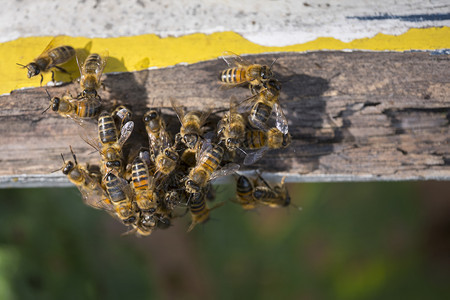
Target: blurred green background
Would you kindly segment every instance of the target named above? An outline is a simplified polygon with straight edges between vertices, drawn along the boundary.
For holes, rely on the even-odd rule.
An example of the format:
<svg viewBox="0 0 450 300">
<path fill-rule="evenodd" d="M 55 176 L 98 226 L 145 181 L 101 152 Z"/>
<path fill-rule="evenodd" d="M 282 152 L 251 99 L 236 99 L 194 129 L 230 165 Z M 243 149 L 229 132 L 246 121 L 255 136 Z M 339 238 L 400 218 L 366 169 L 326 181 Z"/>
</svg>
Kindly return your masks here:
<svg viewBox="0 0 450 300">
<path fill-rule="evenodd" d="M 450 299 L 450 185 L 446 182 L 404 182 L 399 183 L 305 183 L 288 185 L 294 203 L 302 208 L 273 209 L 267 208 L 246 212 L 232 202 L 212 212 L 212 218 L 205 226 L 199 225 L 188 235 L 189 216 L 176 220 L 171 228 L 157 231 L 149 237 L 121 236 L 125 227 L 105 213 L 83 205 L 77 189 L 0 189 L 0 299 L 277 299 Z M 217 201 L 222 201 L 234 193 L 234 186 L 217 186 Z"/>
</svg>

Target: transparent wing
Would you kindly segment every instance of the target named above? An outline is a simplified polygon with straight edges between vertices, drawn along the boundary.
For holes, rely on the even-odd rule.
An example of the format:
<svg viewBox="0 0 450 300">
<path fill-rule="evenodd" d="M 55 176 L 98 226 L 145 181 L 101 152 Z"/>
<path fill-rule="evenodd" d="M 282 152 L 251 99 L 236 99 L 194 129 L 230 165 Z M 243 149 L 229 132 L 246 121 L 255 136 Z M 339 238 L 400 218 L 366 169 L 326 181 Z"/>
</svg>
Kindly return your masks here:
<svg viewBox="0 0 450 300">
<path fill-rule="evenodd" d="M 240 56 L 233 52 L 229 51 L 225 51 L 223 54 L 222 59 L 226 62 L 229 67 L 246 67 L 251 65 L 253 64 L 249 62 Z"/>
<path fill-rule="evenodd" d="M 237 112 L 241 113 L 250 112 L 250 111 L 253 106 L 259 99 L 259 95 L 257 94 L 258 95 L 251 96 L 241 101 L 237 100 L 236 101 L 233 105 L 237 111 Z"/>
<path fill-rule="evenodd" d="M 197 162 L 201 160 L 204 155 L 212 148 L 212 145 L 211 140 L 207 139 L 204 139 L 202 142 L 201 148 L 200 149 L 196 154 L 196 158 Z"/>
<path fill-rule="evenodd" d="M 96 76 L 97 82 L 98 82 L 102 81 L 100 80 L 106 65 L 107 61 L 109 57 L 109 52 L 106 50 L 103 51 L 98 54 L 100 55 L 100 59 L 99 66 L 96 71 Z"/>
<path fill-rule="evenodd" d="M 122 147 L 124 147 L 123 146 L 130 136 L 133 130 L 134 126 L 134 122 L 132 121 L 128 121 L 121 129 L 120 137 L 118 141 L 119 146 Z"/>
<path fill-rule="evenodd" d="M 210 180 L 214 180 L 214 179 L 232 174 L 239 170 L 240 166 L 239 164 L 234 163 L 230 163 L 213 172 L 210 178 Z"/>
<path fill-rule="evenodd" d="M 49 51 L 60 46 L 63 46 L 65 41 L 66 43 L 67 41 L 67 37 L 63 35 L 58 35 L 52 39 L 43 51 L 39 56 L 38 58 L 43 57 L 41 56 L 46 56 Z"/>
<path fill-rule="evenodd" d="M 184 110 L 183 109 L 179 104 L 174 98 L 170 98 L 170 100 L 172 107 L 174 110 L 181 124 L 183 125 L 184 114 Z"/>
<path fill-rule="evenodd" d="M 114 207 L 107 197 L 106 193 L 101 189 L 101 188 L 89 191 L 79 188 L 81 189 L 79 189 L 82 195 L 83 200 L 85 204 L 94 208 L 104 210 L 110 212 L 114 212 Z"/>
<path fill-rule="evenodd" d="M 288 132 L 288 123 L 287 119 L 284 114 L 282 109 L 278 102 L 276 103 L 275 103 L 273 107 L 273 111 L 275 114 L 275 116 L 276 128 L 280 130 L 283 134 L 287 134 Z"/>
<path fill-rule="evenodd" d="M 267 147 L 263 147 L 257 151 L 248 153 L 245 158 L 243 164 L 247 166 L 253 164 L 262 158 L 269 148 Z"/>
<path fill-rule="evenodd" d="M 101 152 L 102 145 L 101 144 L 97 137 L 95 137 L 90 133 L 93 132 L 97 132 L 98 128 L 98 127 L 94 129 L 88 127 L 90 123 L 86 122 L 81 123 L 83 124 L 79 124 L 80 126 L 78 130 L 78 133 L 81 138 L 89 145 L 96 150 L 96 151 Z"/>
</svg>

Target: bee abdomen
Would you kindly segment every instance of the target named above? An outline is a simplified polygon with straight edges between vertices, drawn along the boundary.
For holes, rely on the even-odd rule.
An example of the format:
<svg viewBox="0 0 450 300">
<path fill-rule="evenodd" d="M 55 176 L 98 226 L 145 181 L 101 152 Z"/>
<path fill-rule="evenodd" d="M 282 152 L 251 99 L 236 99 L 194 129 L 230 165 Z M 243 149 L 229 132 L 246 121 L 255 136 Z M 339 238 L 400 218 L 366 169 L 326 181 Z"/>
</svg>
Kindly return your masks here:
<svg viewBox="0 0 450 300">
<path fill-rule="evenodd" d="M 251 121 L 256 119 L 257 120 L 263 123 L 267 122 L 272 112 L 272 107 L 263 103 L 259 102 L 252 109 L 249 120 Z"/>
<path fill-rule="evenodd" d="M 49 57 L 51 57 L 52 61 L 52 65 L 56 65 L 64 63 L 71 59 L 75 54 L 75 50 L 73 47 L 69 46 L 62 46 L 53 49 L 48 52 Z"/>
<path fill-rule="evenodd" d="M 99 118 L 98 124 L 98 128 L 100 141 L 104 144 L 113 143 L 117 141 L 117 131 L 112 117 L 106 113 L 107 114 L 102 114 Z"/>
<path fill-rule="evenodd" d="M 202 213 L 207 209 L 206 206 L 206 202 L 203 196 L 202 195 L 198 195 L 196 194 L 193 198 L 190 203 L 190 212 L 191 210 L 192 214 L 197 215 Z"/>
<path fill-rule="evenodd" d="M 235 83 L 240 83 L 244 81 L 245 81 L 246 76 L 246 72 L 244 68 L 230 68 L 221 72 L 219 78 L 221 82 L 232 84 Z"/>
<path fill-rule="evenodd" d="M 101 107 L 97 101 L 96 100 L 92 101 L 90 101 L 86 99 L 87 100 L 81 100 L 77 102 L 76 109 L 76 114 L 81 118 L 91 118 L 95 117 L 100 113 L 100 109 Z"/>
<path fill-rule="evenodd" d="M 95 74 L 100 69 L 101 65 L 101 58 L 99 54 L 93 53 L 94 54 L 90 54 L 86 60 L 84 65 L 84 69 L 85 73 L 90 74 Z"/>
</svg>

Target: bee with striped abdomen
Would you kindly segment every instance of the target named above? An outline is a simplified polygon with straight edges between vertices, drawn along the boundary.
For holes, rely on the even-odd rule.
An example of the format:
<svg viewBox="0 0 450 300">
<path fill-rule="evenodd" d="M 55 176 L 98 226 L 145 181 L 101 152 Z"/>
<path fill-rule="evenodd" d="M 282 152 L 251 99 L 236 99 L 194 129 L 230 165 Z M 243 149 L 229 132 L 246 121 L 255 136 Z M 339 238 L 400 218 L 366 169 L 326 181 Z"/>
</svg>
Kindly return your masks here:
<svg viewBox="0 0 450 300">
<path fill-rule="evenodd" d="M 256 93 L 255 89 L 262 84 L 273 77 L 273 73 L 270 66 L 250 63 L 240 56 L 232 52 L 227 51 L 222 58 L 228 64 L 229 68 L 222 71 L 219 76 L 219 79 L 225 87 L 232 87 L 247 83 L 253 94 Z"/>
<path fill-rule="evenodd" d="M 66 70 L 58 66 L 62 64 L 67 62 L 75 56 L 75 49 L 70 46 L 62 44 L 65 37 L 63 36 L 58 36 L 53 38 L 41 54 L 32 62 L 26 65 L 17 64 L 20 66 L 27 68 L 28 72 L 27 76 L 30 78 L 39 74 L 41 74 L 41 79 L 40 83 L 42 86 L 43 79 L 42 72 L 46 72 L 53 68 L 55 68 L 65 73 L 69 73 Z M 52 70 L 52 81 L 54 81 L 54 73 Z"/>
<path fill-rule="evenodd" d="M 88 56 L 84 62 L 80 62 L 81 58 L 77 57 L 77 61 L 81 75 L 80 80 L 80 86 L 82 90 L 81 94 L 76 98 L 99 98 L 97 93 L 97 89 L 101 87 L 101 77 L 105 68 L 108 56 L 108 51 L 104 51 L 101 55 L 96 53 L 93 53 Z"/>
<path fill-rule="evenodd" d="M 201 149 L 197 153 L 196 165 L 191 170 L 185 183 L 187 193 L 197 193 L 207 185 L 209 181 L 219 177 L 225 176 L 239 170 L 239 165 L 233 163 L 229 163 L 220 169 L 220 164 L 224 154 L 224 148 L 217 144 L 213 144 L 208 140 L 204 140 Z"/>
<path fill-rule="evenodd" d="M 258 173 L 258 178 L 264 185 L 259 185 L 254 187 L 252 195 L 257 202 L 270 207 L 285 207 L 291 205 L 291 200 L 287 189 L 285 183 L 286 176 L 282 178 L 280 184 L 276 185 L 272 188 Z"/>
<path fill-rule="evenodd" d="M 137 219 L 137 215 L 136 210 L 133 204 L 134 198 L 133 192 L 131 188 L 126 180 L 111 173 L 107 173 L 103 179 L 103 183 L 106 189 L 107 194 L 115 209 L 116 215 L 121 219 L 124 224 L 129 225 L 134 224 Z"/>
<path fill-rule="evenodd" d="M 220 120 L 217 126 L 217 134 L 225 145 L 228 150 L 232 152 L 239 148 L 244 138 L 245 134 L 245 128 L 246 126 L 244 118 L 241 114 L 237 113 L 236 106 L 236 99 L 231 97 L 230 102 L 230 109 L 228 113 L 225 113 L 224 117 Z"/>
<path fill-rule="evenodd" d="M 250 180 L 250 179 L 242 175 L 238 177 L 236 185 L 236 202 L 240 204 L 244 210 L 250 210 L 256 208 L 257 203 L 256 202 L 253 196 L 254 186 L 254 185 Z"/>
<path fill-rule="evenodd" d="M 211 112 L 211 109 L 201 112 L 195 111 L 191 111 L 185 114 L 183 108 L 176 103 L 174 99 L 171 99 L 171 104 L 179 119 L 181 124 L 179 135 L 180 135 L 183 143 L 190 149 L 194 149 L 200 140 L 204 133 L 202 128 Z"/>
<path fill-rule="evenodd" d="M 280 105 L 278 100 L 281 87 L 280 83 L 275 78 L 265 82 L 259 93 L 245 100 L 238 104 L 240 112 L 250 112 L 248 116 L 248 122 L 252 127 L 267 131 L 270 127 L 268 121 L 273 112 L 275 115 L 275 126 L 286 135 L 288 132 L 288 123 Z"/>
<path fill-rule="evenodd" d="M 153 190 L 153 179 L 150 175 L 148 168 L 147 163 L 142 160 L 138 155 L 132 163 L 132 171 L 131 175 L 132 179 L 132 186 L 134 190 L 136 203 L 138 207 L 143 215 L 153 215 L 157 208 L 157 204 L 156 195 Z"/>
<path fill-rule="evenodd" d="M 191 215 L 192 221 L 187 231 L 189 232 L 198 224 L 204 223 L 209 220 L 210 216 L 210 211 L 218 207 L 223 206 L 224 202 L 217 203 L 216 205 L 209 209 L 206 201 L 206 197 L 204 191 L 200 191 L 191 194 L 189 200 L 189 208 Z"/>
<path fill-rule="evenodd" d="M 246 154 L 244 161 L 244 165 L 249 165 L 254 163 L 258 160 L 262 158 L 266 151 L 270 149 L 276 149 L 285 148 L 289 146 L 291 142 L 291 136 L 289 133 L 283 134 L 279 129 L 275 128 L 270 128 L 267 132 L 260 130 L 246 130 L 245 137 L 243 143 L 244 148 L 257 151 L 251 152 Z"/>
<path fill-rule="evenodd" d="M 96 99 L 84 99 L 78 100 L 71 95 L 68 91 L 64 93 L 62 97 L 51 97 L 47 90 L 46 91 L 48 96 L 50 100 L 50 106 L 42 112 L 44 113 L 50 108 L 55 112 L 64 117 L 72 119 L 80 125 L 84 119 L 89 119 L 96 118 L 99 114 L 101 110 L 101 103 Z"/>
</svg>

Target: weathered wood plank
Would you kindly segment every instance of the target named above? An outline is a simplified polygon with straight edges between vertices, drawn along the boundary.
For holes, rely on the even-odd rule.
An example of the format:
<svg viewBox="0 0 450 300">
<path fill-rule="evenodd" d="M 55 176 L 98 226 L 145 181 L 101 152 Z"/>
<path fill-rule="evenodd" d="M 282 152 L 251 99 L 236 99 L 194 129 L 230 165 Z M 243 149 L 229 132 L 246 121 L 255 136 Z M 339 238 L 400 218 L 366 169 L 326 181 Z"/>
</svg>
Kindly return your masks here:
<svg viewBox="0 0 450 300">
<path fill-rule="evenodd" d="M 290 124 L 293 143 L 289 149 L 268 152 L 264 159 L 249 169 L 257 168 L 277 175 L 288 174 L 291 181 L 393 180 L 428 179 L 450 179 L 450 147 L 449 143 L 450 99 L 450 57 L 422 52 L 399 53 L 379 52 L 316 52 L 312 53 L 282 53 L 252 56 L 248 60 L 271 63 L 277 57 L 274 69 L 283 84 L 280 100 Z M 69 154 L 69 144 L 74 148 L 80 162 L 97 163 L 98 155 L 80 138 L 78 125 L 51 112 L 41 113 L 48 105 L 48 98 L 43 88 L 16 91 L 0 98 L 0 129 L 2 140 L 0 147 L 0 185 L 5 186 L 67 184 L 60 172 L 48 175 L 62 165 L 60 153 Z M 107 74 L 104 81 L 107 90 L 100 92 L 106 107 L 121 103 L 130 105 L 135 113 L 137 129 L 133 134 L 132 143 L 146 145 L 145 131 L 140 120 L 148 106 L 166 107 L 170 126 L 174 131 L 180 125 L 170 108 L 170 97 L 178 99 L 188 107 L 197 108 L 213 107 L 218 110 L 226 108 L 231 95 L 244 99 L 249 95 L 248 89 L 242 88 L 227 90 L 219 89 L 217 75 L 226 65 L 221 59 L 190 65 L 180 65 L 170 68 L 127 73 Z M 76 82 L 63 86 L 47 88 L 52 95 L 60 95 L 67 89 L 76 94 L 79 88 Z M 212 122 L 217 121 L 219 116 L 214 114 Z"/>
</svg>

